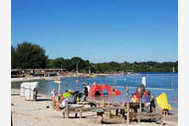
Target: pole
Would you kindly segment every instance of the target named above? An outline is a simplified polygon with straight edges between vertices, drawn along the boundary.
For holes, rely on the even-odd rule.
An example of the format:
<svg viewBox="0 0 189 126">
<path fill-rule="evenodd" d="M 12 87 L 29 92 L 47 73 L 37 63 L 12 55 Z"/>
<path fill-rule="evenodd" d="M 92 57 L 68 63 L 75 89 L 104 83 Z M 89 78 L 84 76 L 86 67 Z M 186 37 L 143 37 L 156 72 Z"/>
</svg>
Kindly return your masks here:
<svg viewBox="0 0 189 126">
<path fill-rule="evenodd" d="M 126 87 L 126 95 L 127 107 L 127 123 L 129 126 L 129 119 L 130 121 L 129 115 L 130 117 L 129 113 L 130 115 L 129 110 L 130 106 L 129 105 L 129 95 L 128 97 L 129 89 L 127 85 Z"/>
<path fill-rule="evenodd" d="M 58 94 L 62 93 L 61 92 L 61 78 L 59 79 L 58 88 Z"/>
<path fill-rule="evenodd" d="M 60 95 L 60 90 L 61 86 L 60 88 L 60 82 L 58 85 L 58 92 Z"/>
<path fill-rule="evenodd" d="M 138 122 L 140 122 L 141 118 L 142 107 L 141 98 L 143 97 L 140 97 L 140 101 L 139 110 L 138 118 Z"/>
<path fill-rule="evenodd" d="M 90 65 L 89 67 L 89 74 L 91 74 Z"/>
<path fill-rule="evenodd" d="M 11 126 L 13 126 L 12 115 L 12 111 L 11 114 Z"/>
<path fill-rule="evenodd" d="M 62 63 L 61 65 L 61 73 L 62 71 Z"/>
<path fill-rule="evenodd" d="M 76 67 L 77 75 L 78 73 L 78 66 L 79 62 L 77 62 Z"/>
</svg>

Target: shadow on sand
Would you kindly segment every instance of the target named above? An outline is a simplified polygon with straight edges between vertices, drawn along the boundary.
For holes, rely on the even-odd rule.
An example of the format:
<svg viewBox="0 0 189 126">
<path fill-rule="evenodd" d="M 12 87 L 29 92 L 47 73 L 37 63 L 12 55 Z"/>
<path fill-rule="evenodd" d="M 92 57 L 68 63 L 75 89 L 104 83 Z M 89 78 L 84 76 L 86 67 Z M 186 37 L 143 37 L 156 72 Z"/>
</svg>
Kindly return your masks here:
<svg viewBox="0 0 189 126">
<path fill-rule="evenodd" d="M 20 94 L 15 93 L 16 94 L 12 93 L 14 94 L 11 94 L 11 96 L 19 96 Z"/>
<path fill-rule="evenodd" d="M 42 99 L 43 98 L 35 100 L 38 102 L 42 101 L 40 102 L 45 101 L 51 101 L 51 100 L 46 98 Z"/>
</svg>

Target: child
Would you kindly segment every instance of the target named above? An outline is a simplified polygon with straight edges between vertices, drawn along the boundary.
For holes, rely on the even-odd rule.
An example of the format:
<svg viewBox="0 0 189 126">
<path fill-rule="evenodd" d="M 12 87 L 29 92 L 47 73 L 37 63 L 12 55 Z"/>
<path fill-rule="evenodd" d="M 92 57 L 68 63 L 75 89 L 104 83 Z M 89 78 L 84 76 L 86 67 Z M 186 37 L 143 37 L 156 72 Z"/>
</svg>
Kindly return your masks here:
<svg viewBox="0 0 189 126">
<path fill-rule="evenodd" d="M 55 108 L 56 100 L 55 98 L 56 90 L 53 88 L 51 92 L 50 99 L 52 102 L 51 106 L 52 104 L 52 108 L 56 109 Z"/>
<path fill-rule="evenodd" d="M 52 102 L 53 100 L 54 102 L 55 98 L 56 91 L 54 87 L 51 92 L 50 98 Z"/>
</svg>

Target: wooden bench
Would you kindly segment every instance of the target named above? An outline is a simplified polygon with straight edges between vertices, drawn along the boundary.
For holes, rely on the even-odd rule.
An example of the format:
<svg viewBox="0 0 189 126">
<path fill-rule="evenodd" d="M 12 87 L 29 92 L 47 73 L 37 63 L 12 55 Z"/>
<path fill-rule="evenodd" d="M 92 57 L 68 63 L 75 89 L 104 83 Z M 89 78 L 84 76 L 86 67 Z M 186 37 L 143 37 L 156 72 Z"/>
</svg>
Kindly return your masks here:
<svg viewBox="0 0 189 126">
<path fill-rule="evenodd" d="M 82 118 L 82 111 L 83 105 L 71 104 L 70 104 L 66 105 L 66 106 L 62 111 L 63 118 L 67 118 L 71 117 L 69 116 L 72 112 L 73 114 L 74 112 L 76 117 L 78 112 L 79 113 L 79 117 Z"/>
</svg>

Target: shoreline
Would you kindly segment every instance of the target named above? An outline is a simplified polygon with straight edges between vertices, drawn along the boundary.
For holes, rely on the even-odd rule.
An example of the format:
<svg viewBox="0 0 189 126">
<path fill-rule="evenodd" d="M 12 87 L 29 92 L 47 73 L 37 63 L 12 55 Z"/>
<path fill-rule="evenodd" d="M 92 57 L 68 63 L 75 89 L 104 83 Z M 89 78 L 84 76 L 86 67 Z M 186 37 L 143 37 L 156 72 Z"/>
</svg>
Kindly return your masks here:
<svg viewBox="0 0 189 126">
<path fill-rule="evenodd" d="M 11 78 L 11 82 L 20 82 L 29 81 L 42 80 L 54 80 L 61 77 L 66 77 L 64 76 L 55 76 L 51 77 L 29 77 L 15 78 Z"/>
<path fill-rule="evenodd" d="M 34 77 L 27 77 L 15 78 L 11 78 L 11 82 L 21 82 L 28 81 L 43 80 L 56 80 L 60 78 L 64 78 L 77 77 L 77 75 L 75 74 L 71 74 L 62 76 L 57 76 L 43 77 L 38 77 L 40 76 Z M 79 72 L 78 77 L 89 77 L 89 74 L 84 74 L 80 73 Z M 109 76 L 114 74 L 93 74 L 96 76 Z"/>
<path fill-rule="evenodd" d="M 11 78 L 11 82 L 21 82 L 28 81 L 43 80 L 56 80 L 60 78 L 64 78 L 77 77 L 90 77 L 90 74 L 82 73 L 78 73 L 78 75 L 75 73 L 69 73 L 69 74 L 57 76 L 42 77 L 38 76 L 34 77 L 23 77 L 15 78 Z M 121 73 L 110 73 L 112 74 L 108 73 L 96 73 L 91 75 L 100 76 L 105 76 L 120 75 L 124 75 Z M 133 73 L 126 73 L 128 74 L 132 74 Z M 135 73 L 133 74 L 138 74 L 139 73 Z"/>
</svg>

